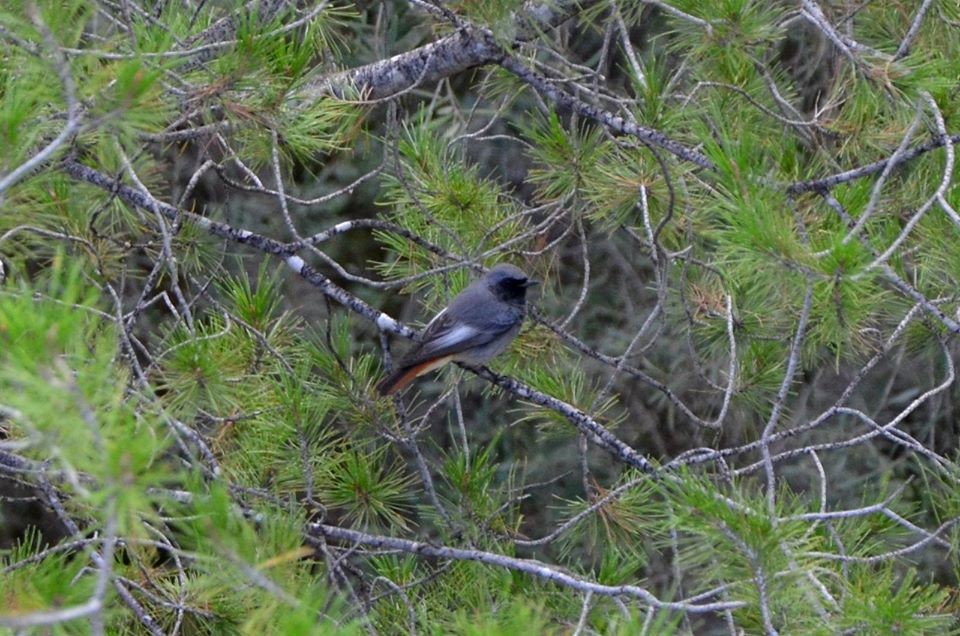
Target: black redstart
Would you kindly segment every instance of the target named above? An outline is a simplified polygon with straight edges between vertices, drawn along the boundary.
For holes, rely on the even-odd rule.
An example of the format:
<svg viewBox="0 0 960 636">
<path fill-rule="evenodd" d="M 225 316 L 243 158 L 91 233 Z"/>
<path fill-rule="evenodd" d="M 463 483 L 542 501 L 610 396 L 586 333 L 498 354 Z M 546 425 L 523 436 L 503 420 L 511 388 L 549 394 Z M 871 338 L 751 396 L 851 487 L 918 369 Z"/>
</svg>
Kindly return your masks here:
<svg viewBox="0 0 960 636">
<path fill-rule="evenodd" d="M 376 386 L 381 395 L 389 395 L 405 387 L 416 378 L 452 360 L 472 365 L 482 365 L 506 349 L 520 330 L 525 313 L 526 289 L 540 282 L 530 279 L 521 269 L 509 264 L 499 264 L 490 270 L 485 276 L 471 284 L 453 299 L 449 306 L 436 315 L 426 327 L 414 347 L 398 361 L 397 368 Z"/>
</svg>

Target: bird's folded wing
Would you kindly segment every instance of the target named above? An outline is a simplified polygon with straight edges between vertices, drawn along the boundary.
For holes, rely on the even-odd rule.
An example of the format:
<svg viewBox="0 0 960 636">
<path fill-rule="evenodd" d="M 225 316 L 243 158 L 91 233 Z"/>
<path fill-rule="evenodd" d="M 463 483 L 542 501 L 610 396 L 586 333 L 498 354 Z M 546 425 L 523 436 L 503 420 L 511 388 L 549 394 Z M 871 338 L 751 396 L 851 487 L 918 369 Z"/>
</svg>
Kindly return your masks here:
<svg viewBox="0 0 960 636">
<path fill-rule="evenodd" d="M 398 367 L 410 367 L 432 359 L 456 354 L 462 351 L 487 344 L 510 329 L 513 325 L 495 324 L 488 328 L 482 329 L 453 320 L 446 313 L 442 313 L 429 323 L 420 338 L 420 342 L 398 362 Z"/>
</svg>

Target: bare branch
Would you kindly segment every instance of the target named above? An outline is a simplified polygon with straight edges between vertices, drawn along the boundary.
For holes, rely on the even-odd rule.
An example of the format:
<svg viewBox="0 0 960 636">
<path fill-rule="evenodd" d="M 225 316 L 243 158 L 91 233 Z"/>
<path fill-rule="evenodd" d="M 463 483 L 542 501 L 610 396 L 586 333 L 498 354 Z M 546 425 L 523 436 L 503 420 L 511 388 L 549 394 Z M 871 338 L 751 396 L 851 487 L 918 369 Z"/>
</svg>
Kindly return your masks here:
<svg viewBox="0 0 960 636">
<path fill-rule="evenodd" d="M 745 603 L 738 601 L 703 603 L 691 603 L 687 601 L 663 601 L 645 589 L 634 585 L 608 586 L 577 577 L 538 561 L 507 556 L 485 551 L 432 545 L 386 536 L 374 535 L 325 524 L 311 524 L 307 527 L 312 535 L 356 545 L 397 550 L 422 557 L 474 561 L 498 566 L 532 575 L 537 578 L 577 590 L 583 593 L 591 592 L 599 596 L 614 597 L 623 596 L 635 598 L 652 607 L 695 613 L 707 613 L 743 607 Z"/>
</svg>

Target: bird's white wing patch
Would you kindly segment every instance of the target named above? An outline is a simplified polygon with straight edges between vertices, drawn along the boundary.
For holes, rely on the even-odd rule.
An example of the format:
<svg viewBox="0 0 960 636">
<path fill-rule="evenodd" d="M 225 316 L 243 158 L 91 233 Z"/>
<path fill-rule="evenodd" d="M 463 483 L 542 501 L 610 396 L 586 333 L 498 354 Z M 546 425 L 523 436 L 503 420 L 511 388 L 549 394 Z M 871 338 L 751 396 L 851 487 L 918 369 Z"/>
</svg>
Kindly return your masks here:
<svg viewBox="0 0 960 636">
<path fill-rule="evenodd" d="M 454 326 L 447 331 L 429 340 L 428 344 L 432 350 L 443 349 L 468 340 L 476 336 L 479 332 L 476 328 L 461 324 Z"/>
</svg>

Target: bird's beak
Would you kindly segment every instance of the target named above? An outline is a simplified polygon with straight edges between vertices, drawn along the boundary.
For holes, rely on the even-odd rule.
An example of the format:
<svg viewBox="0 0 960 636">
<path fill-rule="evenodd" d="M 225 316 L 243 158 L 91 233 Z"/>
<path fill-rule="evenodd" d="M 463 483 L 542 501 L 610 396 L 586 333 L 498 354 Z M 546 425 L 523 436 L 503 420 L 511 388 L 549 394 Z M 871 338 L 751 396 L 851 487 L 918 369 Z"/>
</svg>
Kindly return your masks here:
<svg viewBox="0 0 960 636">
<path fill-rule="evenodd" d="M 535 286 L 541 284 L 541 281 L 534 279 L 529 279 L 524 283 L 524 287 L 527 288 Z"/>
</svg>

